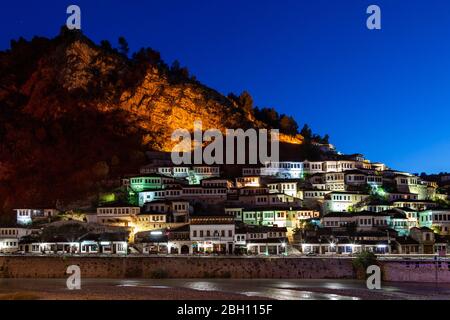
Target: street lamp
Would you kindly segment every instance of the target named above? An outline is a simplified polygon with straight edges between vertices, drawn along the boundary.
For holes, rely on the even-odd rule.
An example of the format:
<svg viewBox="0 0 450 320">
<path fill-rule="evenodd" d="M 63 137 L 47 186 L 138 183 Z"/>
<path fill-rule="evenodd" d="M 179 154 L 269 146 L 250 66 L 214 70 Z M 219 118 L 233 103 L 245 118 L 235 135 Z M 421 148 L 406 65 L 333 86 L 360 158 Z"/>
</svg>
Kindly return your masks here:
<svg viewBox="0 0 450 320">
<path fill-rule="evenodd" d="M 386 230 L 388 242 L 388 254 L 391 254 L 391 242 L 390 237 L 389 230 Z"/>
<path fill-rule="evenodd" d="M 286 257 L 287 255 L 286 243 L 284 242 L 283 241 L 281 245 L 284 250 L 282 251 L 284 251 L 283 253 Z"/>
</svg>

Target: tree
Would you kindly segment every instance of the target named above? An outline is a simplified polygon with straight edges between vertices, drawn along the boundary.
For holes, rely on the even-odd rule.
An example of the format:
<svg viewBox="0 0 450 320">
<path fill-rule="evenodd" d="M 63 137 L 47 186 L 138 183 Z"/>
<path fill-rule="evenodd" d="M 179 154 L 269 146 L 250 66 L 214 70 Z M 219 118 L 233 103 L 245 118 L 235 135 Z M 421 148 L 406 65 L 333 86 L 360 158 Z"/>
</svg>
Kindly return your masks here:
<svg viewBox="0 0 450 320">
<path fill-rule="evenodd" d="M 172 64 L 170 71 L 175 80 L 186 80 L 190 78 L 190 74 L 188 68 L 186 67 L 181 67 L 180 62 L 177 60 L 175 60 Z"/>
<path fill-rule="evenodd" d="M 280 131 L 283 133 L 291 135 L 296 135 L 298 132 L 298 126 L 296 122 L 293 117 L 289 116 L 283 115 L 280 120 Z"/>
<path fill-rule="evenodd" d="M 366 271 L 369 266 L 374 265 L 378 265 L 377 257 L 374 253 L 367 251 L 363 251 L 359 253 L 358 253 L 357 257 L 352 261 L 353 266 L 356 270 L 356 271 L 362 275 L 366 276 Z"/>
<path fill-rule="evenodd" d="M 305 124 L 300 132 L 300 133 L 305 139 L 306 140 L 311 140 L 313 136 L 313 134 L 311 128 L 307 125 L 309 124 Z"/>
<path fill-rule="evenodd" d="M 244 91 L 239 97 L 239 104 L 242 108 L 243 109 L 248 112 L 251 113 L 253 112 L 254 104 L 253 99 L 250 94 L 246 91 Z"/>
<path fill-rule="evenodd" d="M 122 36 L 118 38 L 119 48 L 119 52 L 124 55 L 127 56 L 128 56 L 129 52 L 129 46 L 127 40 Z"/>
<path fill-rule="evenodd" d="M 178 60 L 174 60 L 172 64 L 170 69 L 172 73 L 178 73 L 180 71 L 181 67 L 180 62 Z"/>
<path fill-rule="evenodd" d="M 109 52 L 113 51 L 113 49 L 111 43 L 107 40 L 102 40 L 100 43 L 100 47 L 104 50 Z"/>
<path fill-rule="evenodd" d="M 92 172 L 96 177 L 101 178 L 106 178 L 109 173 L 109 167 L 107 163 L 103 161 L 99 162 L 97 162 L 92 169 Z"/>
</svg>

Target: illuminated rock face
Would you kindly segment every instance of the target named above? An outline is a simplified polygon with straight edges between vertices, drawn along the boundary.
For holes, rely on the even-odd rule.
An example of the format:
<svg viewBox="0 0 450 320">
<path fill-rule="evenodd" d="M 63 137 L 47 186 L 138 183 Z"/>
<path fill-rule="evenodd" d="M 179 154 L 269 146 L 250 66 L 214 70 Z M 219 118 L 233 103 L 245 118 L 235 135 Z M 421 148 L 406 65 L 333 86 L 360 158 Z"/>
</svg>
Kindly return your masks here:
<svg viewBox="0 0 450 320">
<path fill-rule="evenodd" d="M 143 131 L 143 141 L 161 150 L 170 151 L 173 145 L 170 138 L 173 131 L 180 128 L 194 131 L 194 121 L 201 120 L 205 130 L 218 129 L 223 131 L 227 128 L 266 127 L 263 123 L 256 121 L 253 116 L 240 108 L 233 102 L 219 93 L 197 82 L 186 79 L 175 82 L 157 66 L 149 65 L 135 66 L 122 56 L 110 52 L 106 52 L 82 37 L 81 38 L 58 46 L 38 61 L 38 66 L 22 86 L 21 91 L 29 98 L 23 111 L 39 118 L 60 117 L 69 112 L 81 112 L 85 109 L 93 108 L 105 113 L 120 110 L 126 113 L 125 122 Z M 281 134 L 280 141 L 295 144 L 302 144 L 301 136 L 294 137 Z M 55 87 L 59 90 L 54 92 L 50 90 Z"/>
<path fill-rule="evenodd" d="M 151 149 L 169 151 L 173 145 L 170 138 L 173 131 L 179 128 L 193 130 L 194 120 L 202 120 L 204 130 L 215 128 L 222 130 L 229 128 L 267 127 L 230 99 L 190 78 L 177 79 L 154 51 L 143 59 L 128 59 L 113 50 L 101 48 L 82 35 L 65 34 L 53 39 L 37 38 L 30 42 L 23 40 L 16 41 L 9 52 L 0 52 L 0 120 L 0 136 L 5 138 L 0 140 L 0 201 L 3 205 L 0 211 L 9 212 L 14 206 L 43 205 L 55 205 L 55 201 L 78 200 L 83 193 L 94 191 L 100 180 L 107 178 L 112 169 L 118 174 L 133 172 L 140 166 L 144 151 Z M 301 137 L 289 137 L 281 134 L 280 140 L 295 144 L 301 144 Z"/>
</svg>

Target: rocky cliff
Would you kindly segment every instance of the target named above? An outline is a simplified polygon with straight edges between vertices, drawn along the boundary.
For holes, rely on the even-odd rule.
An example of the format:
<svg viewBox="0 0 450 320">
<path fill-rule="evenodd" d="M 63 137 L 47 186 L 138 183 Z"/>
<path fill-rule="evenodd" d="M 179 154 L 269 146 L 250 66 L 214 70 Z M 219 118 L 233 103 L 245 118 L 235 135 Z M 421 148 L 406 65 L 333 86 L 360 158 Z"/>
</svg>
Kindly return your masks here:
<svg viewBox="0 0 450 320">
<path fill-rule="evenodd" d="M 200 119 L 203 123 L 203 128 L 271 128 L 265 121 L 256 120 L 253 113 L 236 99 L 229 98 L 203 85 L 189 75 L 185 69 L 167 66 L 156 51 L 148 48 L 135 53 L 132 58 L 112 47 L 106 42 L 97 45 L 78 32 L 63 30 L 57 38 L 49 39 L 36 37 L 31 41 L 20 40 L 12 41 L 10 50 L 0 53 L 0 203 L 4 213 L 15 206 L 54 205 L 56 200 L 69 201 L 100 188 L 98 182 L 107 177 L 134 170 L 145 161 L 144 154 L 146 150 L 171 150 L 170 136 L 174 129 L 183 128 L 192 130 L 194 121 Z M 281 140 L 301 145 L 301 135 L 282 135 Z"/>
</svg>

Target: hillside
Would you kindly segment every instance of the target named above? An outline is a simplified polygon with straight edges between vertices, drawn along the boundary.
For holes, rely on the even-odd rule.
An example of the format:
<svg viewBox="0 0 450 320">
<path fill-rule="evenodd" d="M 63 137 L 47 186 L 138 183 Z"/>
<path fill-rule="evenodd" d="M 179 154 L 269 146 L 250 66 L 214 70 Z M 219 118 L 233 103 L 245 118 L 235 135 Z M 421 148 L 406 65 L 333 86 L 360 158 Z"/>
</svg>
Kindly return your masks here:
<svg viewBox="0 0 450 320">
<path fill-rule="evenodd" d="M 0 210 L 8 213 L 13 206 L 55 205 L 55 201 L 70 201 L 99 190 L 99 181 L 112 175 L 116 176 L 134 170 L 146 161 L 144 154 L 146 150 L 171 150 L 170 134 L 177 128 L 192 129 L 194 120 L 202 119 L 204 128 L 273 128 L 274 124 L 257 118 L 259 110 L 254 108 L 247 95 L 226 97 L 202 84 L 189 74 L 187 70 L 176 65 L 169 67 L 152 48 L 142 49 L 128 58 L 126 50 L 115 49 L 105 40 L 98 46 L 80 33 L 62 29 L 61 34 L 53 39 L 37 37 L 30 41 L 22 39 L 11 42 L 11 49 L 0 54 Z M 301 145 L 302 139 L 294 122 L 294 131 L 282 135 L 280 139 L 294 145 Z M 291 127 L 293 119 L 285 116 L 282 122 Z"/>
</svg>

